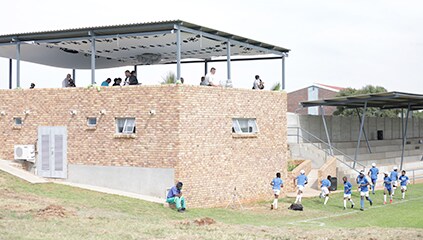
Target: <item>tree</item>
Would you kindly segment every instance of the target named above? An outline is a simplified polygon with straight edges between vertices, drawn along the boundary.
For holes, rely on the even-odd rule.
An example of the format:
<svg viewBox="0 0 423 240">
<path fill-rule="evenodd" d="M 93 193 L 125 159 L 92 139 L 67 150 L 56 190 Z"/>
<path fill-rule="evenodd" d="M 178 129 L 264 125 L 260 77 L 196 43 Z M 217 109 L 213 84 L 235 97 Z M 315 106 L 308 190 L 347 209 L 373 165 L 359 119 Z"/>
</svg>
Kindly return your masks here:
<svg viewBox="0 0 423 240">
<path fill-rule="evenodd" d="M 176 76 L 174 72 L 170 71 L 169 71 L 165 77 L 162 77 L 163 81 L 162 80 L 161 84 L 174 84 L 175 82 Z"/>
<path fill-rule="evenodd" d="M 340 91 L 336 96 L 339 97 L 353 96 L 366 94 L 379 93 L 388 92 L 384 87 L 368 85 L 360 89 L 347 88 Z M 397 117 L 400 112 L 400 109 L 382 110 L 378 108 L 369 107 L 366 111 L 366 116 L 377 117 Z M 347 108 L 342 106 L 338 106 L 336 111 L 332 115 L 345 116 L 357 116 L 357 109 Z M 360 115 L 363 113 L 363 108 L 359 108 Z"/>
</svg>

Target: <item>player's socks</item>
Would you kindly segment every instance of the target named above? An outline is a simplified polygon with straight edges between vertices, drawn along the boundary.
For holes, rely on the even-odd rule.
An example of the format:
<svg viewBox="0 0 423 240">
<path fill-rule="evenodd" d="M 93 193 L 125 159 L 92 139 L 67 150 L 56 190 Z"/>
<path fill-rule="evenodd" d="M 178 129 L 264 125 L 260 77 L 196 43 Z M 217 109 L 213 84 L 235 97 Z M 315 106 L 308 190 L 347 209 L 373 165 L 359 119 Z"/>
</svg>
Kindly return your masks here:
<svg viewBox="0 0 423 240">
<path fill-rule="evenodd" d="M 364 209 L 364 199 L 360 199 L 360 203 L 361 209 Z"/>
<path fill-rule="evenodd" d="M 327 195 L 325 198 L 324 205 L 326 205 L 329 198 Z"/>
<path fill-rule="evenodd" d="M 346 199 L 344 199 L 344 210 L 346 207 Z"/>
<path fill-rule="evenodd" d="M 277 207 L 278 203 L 278 199 L 274 199 L 273 204 L 273 208 L 276 209 L 277 209 L 278 205 Z"/>
<path fill-rule="evenodd" d="M 385 194 L 384 197 L 384 204 L 386 204 L 387 198 Z"/>
<path fill-rule="evenodd" d="M 348 200 L 350 201 L 352 205 L 351 204 L 351 208 L 354 208 L 354 204 L 355 205 L 352 199 Z"/>
<path fill-rule="evenodd" d="M 402 192 L 402 199 L 406 198 L 405 197 L 405 192 L 406 191 Z"/>
<path fill-rule="evenodd" d="M 298 203 L 299 201 L 300 196 L 298 194 L 296 197 L 295 203 Z"/>
</svg>

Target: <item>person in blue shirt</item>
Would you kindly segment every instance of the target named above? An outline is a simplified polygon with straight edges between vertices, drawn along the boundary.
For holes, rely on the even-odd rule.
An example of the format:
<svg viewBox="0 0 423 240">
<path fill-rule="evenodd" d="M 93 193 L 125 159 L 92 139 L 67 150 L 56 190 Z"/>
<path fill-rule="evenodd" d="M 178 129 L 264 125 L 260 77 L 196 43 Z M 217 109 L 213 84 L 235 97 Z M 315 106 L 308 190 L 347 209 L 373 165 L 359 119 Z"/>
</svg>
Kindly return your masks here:
<svg viewBox="0 0 423 240">
<path fill-rule="evenodd" d="M 304 170 L 301 170 L 299 175 L 294 180 L 294 186 L 296 183 L 298 189 L 296 198 L 295 203 L 301 203 L 302 198 L 302 194 L 304 190 L 305 186 L 307 183 L 308 179 L 306 175 Z"/>
<path fill-rule="evenodd" d="M 359 174 L 356 179 L 356 183 L 358 184 L 358 190 L 360 193 L 360 183 L 363 178 L 365 178 L 364 174 L 362 174 L 360 173 L 363 172 L 364 173 L 364 170 L 361 170 Z"/>
<path fill-rule="evenodd" d="M 175 204 L 178 211 L 179 212 L 184 212 L 186 209 L 186 203 L 181 191 L 183 184 L 182 182 L 179 182 L 175 185 L 177 186 L 173 186 L 168 193 L 166 202 L 170 204 Z"/>
<path fill-rule="evenodd" d="M 376 169 L 376 163 L 372 163 L 372 169 L 371 167 L 368 173 L 369 177 L 371 178 L 372 186 L 372 194 L 375 194 L 375 190 L 376 182 L 378 177 L 379 171 L 377 167 Z"/>
<path fill-rule="evenodd" d="M 386 204 L 387 198 L 386 194 L 388 193 L 390 197 L 390 203 L 392 203 L 392 181 L 390 177 L 388 176 L 389 174 L 390 173 L 386 172 L 384 174 L 384 204 Z"/>
<path fill-rule="evenodd" d="M 390 176 L 392 183 L 392 196 L 394 196 L 396 188 L 397 188 L 398 182 L 397 183 L 398 179 L 398 171 L 397 173 L 398 168 L 396 167 L 394 167 L 392 172 L 391 172 Z"/>
<path fill-rule="evenodd" d="M 371 207 L 373 203 L 372 201 L 369 197 L 369 191 L 368 187 L 370 184 L 366 177 L 364 175 L 364 171 L 363 169 L 360 173 L 360 178 L 357 179 L 360 179 L 358 183 L 359 185 L 361 199 L 360 202 L 361 207 L 360 210 L 363 211 L 364 211 L 364 198 L 369 201 Z"/>
<path fill-rule="evenodd" d="M 404 170 L 402 170 L 402 174 L 399 178 L 401 189 L 402 195 L 402 199 L 406 198 L 405 197 L 405 193 L 407 190 L 407 183 L 408 185 L 410 181 L 409 180 L 408 176 L 404 175 L 406 174 L 406 171 Z"/>
<path fill-rule="evenodd" d="M 276 177 L 272 180 L 270 184 L 271 184 L 273 191 L 274 195 L 274 199 L 272 204 L 271 205 L 271 209 L 277 209 L 278 205 L 278 198 L 280 194 L 281 189 L 283 186 L 283 182 L 281 178 L 281 174 L 278 172 L 277 174 L 276 172 Z"/>
<path fill-rule="evenodd" d="M 351 202 L 351 208 L 354 208 L 354 203 L 352 199 L 351 198 L 352 189 L 352 185 L 348 180 L 346 176 L 345 176 L 342 178 L 344 183 L 344 211 L 346 208 L 346 202 L 347 200 Z"/>
<path fill-rule="evenodd" d="M 326 179 L 321 180 L 321 191 L 322 189 L 321 196 L 324 197 L 325 197 L 324 204 L 325 205 L 326 205 L 329 198 L 329 196 L 330 192 L 329 189 L 331 185 L 330 179 L 331 181 L 331 177 L 329 174 Z"/>
<path fill-rule="evenodd" d="M 111 78 L 107 78 L 106 80 L 101 83 L 101 86 L 109 86 L 109 85 L 111 82 Z"/>
</svg>

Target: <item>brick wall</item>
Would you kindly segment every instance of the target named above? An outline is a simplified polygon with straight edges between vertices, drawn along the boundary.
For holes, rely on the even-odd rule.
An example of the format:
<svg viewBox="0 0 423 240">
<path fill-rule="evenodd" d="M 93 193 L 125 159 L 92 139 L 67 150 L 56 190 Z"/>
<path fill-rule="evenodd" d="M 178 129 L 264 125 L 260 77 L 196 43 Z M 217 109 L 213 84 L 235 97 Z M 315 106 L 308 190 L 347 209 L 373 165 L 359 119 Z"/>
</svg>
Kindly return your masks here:
<svg viewBox="0 0 423 240">
<path fill-rule="evenodd" d="M 337 161 L 335 157 L 330 157 L 327 161 L 318 171 L 318 179 L 319 183 L 322 179 L 326 179 L 328 175 L 332 176 L 333 177 L 337 177 Z M 342 176 L 341 177 L 342 179 Z"/>
<path fill-rule="evenodd" d="M 294 183 L 294 181 L 299 174 L 300 176 L 300 171 L 303 170 L 305 171 L 305 175 L 308 175 L 312 169 L 312 164 L 311 160 L 304 160 L 303 162 L 290 172 L 288 172 L 284 186 L 284 191 L 289 192 L 295 192 L 296 190 L 296 186 Z"/>
<path fill-rule="evenodd" d="M 0 116 L 0 141 L 4 144 L 0 150 L 0 158 L 13 160 L 13 144 L 32 144 L 36 143 L 38 126 L 67 126 L 68 136 L 68 163 L 86 165 L 119 166 L 131 166 L 153 168 L 175 168 L 175 181 L 183 181 L 185 193 L 190 206 L 200 207 L 226 205 L 231 198 L 235 186 L 242 201 L 265 200 L 273 195 L 269 183 L 278 170 L 286 177 L 286 94 L 279 92 L 243 90 L 180 85 L 155 86 L 102 87 L 100 91 L 85 88 L 6 90 L 0 90 L 0 109 L 6 112 L 6 116 Z M 236 118 L 257 118 L 259 133 L 252 137 L 240 136 L 232 133 L 232 119 Z M 115 117 L 136 117 L 136 134 L 130 138 L 122 138 L 115 135 Z M 98 125 L 94 130 L 86 126 L 87 117 L 98 117 Z M 22 117 L 24 122 L 21 128 L 13 128 L 13 117 Z M 32 113 L 24 118 L 23 111 L 28 109 Z M 100 116 L 99 111 L 105 109 L 107 114 Z M 155 115 L 148 114 L 151 109 L 157 110 Z M 71 117 L 70 110 L 76 110 L 77 114 Z"/>
</svg>

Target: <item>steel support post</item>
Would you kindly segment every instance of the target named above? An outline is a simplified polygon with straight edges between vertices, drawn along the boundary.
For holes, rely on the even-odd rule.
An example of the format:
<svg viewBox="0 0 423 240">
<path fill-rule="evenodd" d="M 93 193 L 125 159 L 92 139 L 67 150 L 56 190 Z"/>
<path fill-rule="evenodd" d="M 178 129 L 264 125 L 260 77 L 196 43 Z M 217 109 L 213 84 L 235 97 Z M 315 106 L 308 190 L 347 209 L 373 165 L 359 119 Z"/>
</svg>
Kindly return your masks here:
<svg viewBox="0 0 423 240">
<path fill-rule="evenodd" d="M 12 65 L 12 61 L 13 63 L 12 59 L 9 59 L 9 89 L 12 89 L 12 70 L 13 72 Z"/>
<path fill-rule="evenodd" d="M 404 156 L 405 147 L 407 138 L 407 132 L 408 124 L 410 109 L 411 107 L 409 102 L 406 115 L 405 124 L 405 126 L 403 130 L 402 149 L 401 157 L 400 170 L 404 169 L 403 168 L 403 164 Z"/>
<path fill-rule="evenodd" d="M 20 61 L 21 55 L 20 46 L 20 42 L 18 42 L 16 46 L 16 87 L 19 88 L 20 86 Z"/>
<path fill-rule="evenodd" d="M 204 62 L 204 76 L 206 76 L 208 72 L 208 59 L 205 59 Z"/>
<path fill-rule="evenodd" d="M 356 165 L 357 159 L 357 158 L 360 146 L 361 138 L 363 131 L 364 124 L 366 111 L 367 109 L 367 102 L 366 100 L 364 105 L 363 112 L 363 117 L 362 115 L 360 126 L 358 140 L 356 149 L 354 159 L 353 168 L 354 170 Z"/>
<path fill-rule="evenodd" d="M 325 130 L 326 135 L 330 151 L 330 153 L 333 157 L 333 150 L 332 145 L 331 143 L 329 134 L 326 122 L 324 109 L 323 106 L 320 106 L 322 119 Z"/>
<path fill-rule="evenodd" d="M 372 153 L 370 145 L 368 139 L 365 129 L 363 129 L 363 132 L 366 142 L 369 153 Z M 358 114 L 359 123 L 361 123 L 361 116 L 359 112 L 358 108 L 356 108 L 357 116 Z"/>
<path fill-rule="evenodd" d="M 72 69 L 72 77 L 74 81 L 74 82 L 76 86 L 76 69 Z"/>
<path fill-rule="evenodd" d="M 283 55 L 282 58 L 282 77 L 281 81 L 280 90 L 281 91 L 285 90 L 285 55 Z"/>
<path fill-rule="evenodd" d="M 231 44 L 229 38 L 227 41 L 227 72 L 227 76 L 226 87 L 232 87 L 231 74 Z"/>
<path fill-rule="evenodd" d="M 181 31 L 179 25 L 176 32 L 176 41 L 177 49 L 176 47 L 177 61 L 177 71 L 176 81 L 179 81 L 181 77 Z"/>
<path fill-rule="evenodd" d="M 95 37 L 92 33 L 91 42 L 91 84 L 95 84 L 95 75 L 96 61 L 95 56 L 96 58 L 96 52 Z"/>
</svg>

